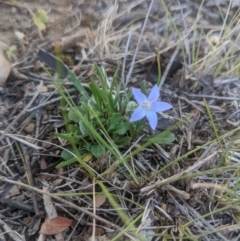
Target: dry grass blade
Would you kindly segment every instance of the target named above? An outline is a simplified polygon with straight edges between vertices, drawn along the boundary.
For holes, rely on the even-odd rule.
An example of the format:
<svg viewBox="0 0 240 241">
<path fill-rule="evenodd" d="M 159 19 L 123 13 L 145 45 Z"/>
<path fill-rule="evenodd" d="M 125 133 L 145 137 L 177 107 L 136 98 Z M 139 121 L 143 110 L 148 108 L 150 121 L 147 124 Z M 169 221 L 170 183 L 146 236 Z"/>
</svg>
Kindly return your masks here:
<svg viewBox="0 0 240 241">
<path fill-rule="evenodd" d="M 0 219 L 0 224 L 2 227 L 4 231 L 4 232 L 1 233 L 4 234 L 8 234 L 13 240 L 18 241 L 26 241 L 24 237 L 18 234 L 17 232 L 13 231 L 12 230 L 5 222 Z"/>
<path fill-rule="evenodd" d="M 110 227 L 113 227 L 120 231 L 122 230 L 122 228 L 115 224 L 97 215 L 95 215 L 91 212 L 72 203 L 56 195 L 46 192 L 43 191 L 37 188 L 33 187 L 30 186 L 21 182 L 15 181 L 9 179 L 4 177 L 0 177 L 0 180 L 4 182 L 15 184 L 23 187 L 29 190 L 31 190 L 43 195 L 47 195 L 63 204 L 68 205 L 68 206 L 86 214 L 106 224 Z M 137 240 L 129 234 L 127 232 L 125 235 L 133 240 Z"/>
<path fill-rule="evenodd" d="M 41 149 L 43 148 L 41 147 L 40 147 L 28 142 L 29 141 L 25 141 L 25 140 L 18 137 L 20 135 L 11 134 L 3 132 L 5 131 L 0 131 L 0 133 L 2 136 L 2 138 L 7 137 L 8 137 L 21 143 L 34 149 L 40 150 Z"/>
<path fill-rule="evenodd" d="M 176 180 L 180 177 L 184 175 L 184 174 L 186 175 L 192 173 L 194 171 L 198 170 L 207 162 L 213 157 L 217 154 L 215 153 L 212 154 L 208 156 L 208 157 L 204 159 L 200 159 L 191 166 L 177 174 L 166 179 L 158 181 L 155 183 L 151 185 L 145 187 L 141 189 L 141 191 L 142 193 L 147 192 L 151 192 L 152 189 L 163 186 L 166 184 L 170 183 Z"/>
<path fill-rule="evenodd" d="M 149 6 L 148 11 L 146 15 L 142 29 L 140 35 L 135 51 L 130 67 L 128 74 L 126 78 L 126 83 L 129 83 L 135 63 L 136 58 L 138 51 L 140 42 L 141 42 L 143 34 L 145 30 L 146 26 L 150 13 L 151 10 L 154 2 L 154 0 L 151 0 L 151 2 Z"/>
</svg>

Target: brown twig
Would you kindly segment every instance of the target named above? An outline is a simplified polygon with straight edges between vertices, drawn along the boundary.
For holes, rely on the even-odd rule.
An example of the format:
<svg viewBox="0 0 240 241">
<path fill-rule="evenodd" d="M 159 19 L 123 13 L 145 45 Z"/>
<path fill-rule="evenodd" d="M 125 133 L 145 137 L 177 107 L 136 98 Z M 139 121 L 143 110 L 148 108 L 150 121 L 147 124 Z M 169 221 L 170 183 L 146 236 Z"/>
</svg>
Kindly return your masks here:
<svg viewBox="0 0 240 241">
<path fill-rule="evenodd" d="M 29 185 L 34 186 L 34 183 L 31 169 L 29 154 L 28 155 L 27 150 L 25 146 L 21 145 L 21 147 L 23 154 L 25 167 L 29 183 Z M 38 204 L 36 193 L 34 190 L 32 193 L 32 197 L 35 213 L 37 215 L 39 215 L 40 214 Z"/>
</svg>

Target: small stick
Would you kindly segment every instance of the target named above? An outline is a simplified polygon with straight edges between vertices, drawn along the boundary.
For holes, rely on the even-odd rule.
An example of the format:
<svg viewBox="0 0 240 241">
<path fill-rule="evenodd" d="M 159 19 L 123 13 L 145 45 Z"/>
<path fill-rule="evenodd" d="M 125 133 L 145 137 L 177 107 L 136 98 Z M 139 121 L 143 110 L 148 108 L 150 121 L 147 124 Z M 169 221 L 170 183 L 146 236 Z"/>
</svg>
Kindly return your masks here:
<svg viewBox="0 0 240 241">
<path fill-rule="evenodd" d="M 24 161 L 25 167 L 26 170 L 29 183 L 30 186 L 34 186 L 34 183 L 31 168 L 32 170 L 30 163 L 30 158 L 27 152 L 27 148 L 23 145 L 21 143 L 21 147 L 23 154 Z M 39 211 L 37 199 L 36 192 L 33 191 L 32 194 L 33 203 L 34 207 L 35 213 L 37 216 L 41 213 Z"/>
</svg>

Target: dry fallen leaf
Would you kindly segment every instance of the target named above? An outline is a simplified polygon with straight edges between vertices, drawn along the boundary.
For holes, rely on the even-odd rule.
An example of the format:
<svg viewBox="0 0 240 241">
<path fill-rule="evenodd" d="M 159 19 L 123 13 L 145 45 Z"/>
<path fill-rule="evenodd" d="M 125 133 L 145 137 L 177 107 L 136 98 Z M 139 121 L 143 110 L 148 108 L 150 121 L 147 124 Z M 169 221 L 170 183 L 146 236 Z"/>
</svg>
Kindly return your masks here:
<svg viewBox="0 0 240 241">
<path fill-rule="evenodd" d="M 46 86 L 42 86 L 40 90 L 40 93 L 44 93 L 48 92 L 48 88 Z"/>
<path fill-rule="evenodd" d="M 0 41 L 0 70 L 1 68 L 0 75 L 0 87 L 2 87 L 4 86 L 9 75 L 11 70 L 11 64 L 6 58 L 4 54 L 4 52 L 7 48 L 7 44 L 3 43 L 5 42 Z"/>
<path fill-rule="evenodd" d="M 73 222 L 74 221 L 65 217 L 57 217 L 55 218 L 50 219 L 46 218 L 43 224 L 42 224 L 40 232 L 47 235 L 52 235 L 57 234 L 65 230 L 70 226 L 71 226 Z"/>
<path fill-rule="evenodd" d="M 95 236 L 101 236 L 105 234 L 105 230 L 103 228 L 96 226 L 95 229 Z M 87 229 L 87 233 L 92 234 L 93 230 L 93 227 L 91 226 Z"/>
<path fill-rule="evenodd" d="M 99 194 L 95 196 L 95 205 L 97 208 L 104 204 L 106 200 L 106 196 L 101 194 Z"/>
<path fill-rule="evenodd" d="M 63 181 L 63 179 L 62 178 L 58 178 L 53 181 L 53 185 L 56 186 L 60 185 Z M 64 170 L 63 168 L 58 168 L 57 170 L 57 174 L 58 176 L 62 174 L 63 174 Z"/>
<path fill-rule="evenodd" d="M 39 163 L 41 171 L 42 170 L 46 169 L 48 166 L 45 158 L 40 158 Z"/>
<path fill-rule="evenodd" d="M 29 44 L 29 40 L 27 36 L 21 32 L 17 31 L 15 31 L 15 35 L 21 44 L 28 46 Z"/>
<path fill-rule="evenodd" d="M 33 132 L 35 128 L 35 124 L 34 123 L 30 123 L 23 129 L 28 133 L 32 133 Z"/>
<path fill-rule="evenodd" d="M 26 141 L 30 143 L 33 143 L 33 137 L 31 135 L 27 134 L 24 139 Z"/>
<path fill-rule="evenodd" d="M 43 142 L 42 142 L 41 146 L 45 149 L 48 149 L 52 147 L 52 143 L 50 139 L 47 140 Z"/>
<path fill-rule="evenodd" d="M 62 178 L 58 178 L 53 181 L 53 186 L 57 186 L 61 184 L 63 181 L 63 179 Z"/>
</svg>

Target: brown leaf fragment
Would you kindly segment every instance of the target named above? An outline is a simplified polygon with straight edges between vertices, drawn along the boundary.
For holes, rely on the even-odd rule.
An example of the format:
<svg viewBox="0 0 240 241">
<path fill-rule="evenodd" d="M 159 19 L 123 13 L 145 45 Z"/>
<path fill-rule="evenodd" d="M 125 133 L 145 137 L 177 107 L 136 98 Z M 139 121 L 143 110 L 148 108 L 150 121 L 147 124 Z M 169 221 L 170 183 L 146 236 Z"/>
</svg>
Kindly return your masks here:
<svg viewBox="0 0 240 241">
<path fill-rule="evenodd" d="M 86 179 L 83 179 L 82 184 L 82 188 L 83 188 L 87 191 L 93 192 L 91 191 L 93 191 L 93 187 L 91 183 L 89 182 L 88 178 L 84 178 Z"/>
<path fill-rule="evenodd" d="M 32 133 L 33 132 L 35 128 L 35 124 L 34 123 L 30 123 L 23 129 L 28 133 Z"/>
<path fill-rule="evenodd" d="M 101 206 L 105 203 L 106 199 L 106 196 L 101 194 L 99 194 L 95 196 L 95 205 L 97 208 Z"/>
<path fill-rule="evenodd" d="M 63 179 L 62 178 L 58 178 L 53 181 L 53 185 L 56 186 L 60 185 L 63 181 Z M 58 170 L 57 168 L 57 175 L 61 175 L 63 173 L 64 169 L 63 168 L 59 168 Z"/>
<path fill-rule="evenodd" d="M 48 166 L 46 160 L 47 159 L 41 158 L 39 161 L 40 169 L 43 170 L 47 168 Z"/>
<path fill-rule="evenodd" d="M 31 135 L 27 134 L 24 139 L 26 139 L 24 140 L 30 143 L 34 142 L 33 141 L 33 137 Z"/>
<path fill-rule="evenodd" d="M 44 93 L 48 92 L 48 88 L 46 86 L 42 86 L 40 90 L 40 93 Z"/>
<path fill-rule="evenodd" d="M 15 35 L 20 42 L 22 44 L 28 46 L 29 44 L 29 40 L 27 36 L 21 32 L 17 31 L 15 31 Z"/>
<path fill-rule="evenodd" d="M 165 203 L 161 203 L 161 207 L 166 213 L 167 211 L 167 205 Z"/>
<path fill-rule="evenodd" d="M 45 149 L 48 149 L 52 147 L 52 145 L 51 140 L 47 140 L 43 142 L 42 142 L 41 146 Z"/>
<path fill-rule="evenodd" d="M 103 228 L 96 226 L 95 229 L 95 234 L 93 235 L 97 236 L 101 236 L 105 234 L 105 230 Z M 93 227 L 91 226 L 87 229 L 87 233 L 92 234 L 93 230 Z"/>
<path fill-rule="evenodd" d="M 40 232 L 47 235 L 52 235 L 57 234 L 65 230 L 70 226 L 72 225 L 73 221 L 72 219 L 69 219 L 65 217 L 58 217 L 50 219 L 46 218 L 43 224 L 42 224 Z"/>
</svg>

